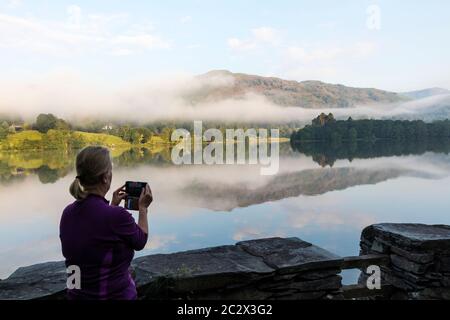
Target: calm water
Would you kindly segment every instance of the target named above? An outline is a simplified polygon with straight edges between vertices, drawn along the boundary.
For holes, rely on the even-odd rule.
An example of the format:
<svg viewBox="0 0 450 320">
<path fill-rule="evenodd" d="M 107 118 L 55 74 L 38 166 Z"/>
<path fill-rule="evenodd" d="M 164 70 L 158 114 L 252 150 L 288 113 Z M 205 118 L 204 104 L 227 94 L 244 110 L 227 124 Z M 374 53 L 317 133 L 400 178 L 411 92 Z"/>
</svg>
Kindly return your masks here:
<svg viewBox="0 0 450 320">
<path fill-rule="evenodd" d="M 381 222 L 416 222 L 436 224 L 450 224 L 450 158 L 447 144 L 437 143 L 431 145 L 397 145 L 317 147 L 302 146 L 296 151 L 287 143 L 281 146 L 280 172 L 275 176 L 267 177 L 260 176 L 258 166 L 173 166 L 170 161 L 170 150 L 135 150 L 122 153 L 115 151 L 113 187 L 117 187 L 127 180 L 145 180 L 150 182 L 155 198 L 150 211 L 150 240 L 145 250 L 138 254 L 165 253 L 233 243 L 247 239 L 278 236 L 285 237 L 295 236 L 323 247 L 340 255 L 358 255 L 359 236 L 364 226 Z M 0 154 L 0 278 L 5 278 L 18 267 L 46 261 L 62 260 L 58 235 L 58 224 L 62 209 L 72 201 L 67 189 L 74 177 L 73 166 L 73 155 L 62 152 L 42 153 Z M 355 276 L 347 275 L 346 280 Z"/>
</svg>

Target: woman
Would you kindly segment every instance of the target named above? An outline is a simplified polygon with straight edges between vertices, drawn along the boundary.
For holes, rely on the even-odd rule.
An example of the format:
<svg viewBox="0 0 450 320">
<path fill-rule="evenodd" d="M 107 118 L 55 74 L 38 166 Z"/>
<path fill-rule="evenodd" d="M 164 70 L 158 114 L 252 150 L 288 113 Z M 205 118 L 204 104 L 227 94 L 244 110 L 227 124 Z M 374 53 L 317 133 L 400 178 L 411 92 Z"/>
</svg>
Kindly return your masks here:
<svg viewBox="0 0 450 320">
<path fill-rule="evenodd" d="M 78 154 L 76 160 L 76 167 L 77 177 L 70 187 L 70 192 L 76 201 L 66 207 L 62 215 L 60 223 L 60 236 L 62 247 L 62 252 L 66 260 L 66 266 L 76 266 L 80 267 L 81 283 L 81 289 L 68 289 L 68 299 L 74 300 L 83 299 L 98 299 L 131 300 L 137 298 L 136 288 L 129 271 L 130 264 L 133 258 L 135 250 L 141 250 L 145 247 L 148 237 L 148 229 L 147 210 L 153 199 L 151 191 L 148 186 L 142 190 L 139 200 L 139 217 L 137 225 L 131 214 L 119 205 L 126 196 L 123 186 L 114 192 L 111 204 L 104 198 L 110 188 L 112 177 L 112 165 L 109 150 L 102 147 L 87 147 Z"/>
</svg>

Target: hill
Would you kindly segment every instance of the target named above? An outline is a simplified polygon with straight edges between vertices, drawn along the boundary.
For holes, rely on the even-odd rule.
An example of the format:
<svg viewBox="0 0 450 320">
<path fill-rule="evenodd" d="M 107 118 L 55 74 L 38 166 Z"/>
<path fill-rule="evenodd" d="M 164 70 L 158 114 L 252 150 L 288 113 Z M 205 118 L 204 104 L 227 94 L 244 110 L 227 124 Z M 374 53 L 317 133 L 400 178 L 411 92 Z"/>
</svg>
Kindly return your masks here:
<svg viewBox="0 0 450 320">
<path fill-rule="evenodd" d="M 354 88 L 341 85 L 329 84 L 318 81 L 308 81 L 300 82 L 271 77 L 265 77 L 240 73 L 234 73 L 224 70 L 217 70 L 198 76 L 198 79 L 202 80 L 205 84 L 214 83 L 214 85 L 207 85 L 196 91 L 191 96 L 187 97 L 192 104 L 211 102 L 215 102 L 227 99 L 242 99 L 248 94 L 256 94 L 264 96 L 273 103 L 282 106 L 293 106 L 307 108 L 348 108 L 360 105 L 365 105 L 381 103 L 390 103 L 408 100 L 405 96 L 392 92 L 369 88 Z"/>
<path fill-rule="evenodd" d="M 438 95 L 449 94 L 450 94 L 450 90 L 445 89 L 441 88 L 430 88 L 426 89 L 414 91 L 401 93 L 404 96 L 413 99 L 420 99 Z"/>
</svg>

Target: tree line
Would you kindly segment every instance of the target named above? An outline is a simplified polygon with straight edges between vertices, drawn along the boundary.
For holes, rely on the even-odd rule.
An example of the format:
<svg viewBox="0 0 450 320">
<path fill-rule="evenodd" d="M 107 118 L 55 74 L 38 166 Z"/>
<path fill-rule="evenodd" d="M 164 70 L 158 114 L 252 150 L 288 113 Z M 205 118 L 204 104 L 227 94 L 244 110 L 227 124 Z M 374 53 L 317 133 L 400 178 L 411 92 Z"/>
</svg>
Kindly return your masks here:
<svg viewBox="0 0 450 320">
<path fill-rule="evenodd" d="M 78 123 L 71 123 L 52 114 L 39 114 L 33 123 L 27 123 L 19 118 L 13 118 L 0 115 L 0 139 L 4 139 L 9 134 L 13 134 L 19 131 L 26 130 L 35 130 L 45 134 L 51 130 L 63 132 L 77 131 L 93 133 L 103 133 L 119 137 L 123 140 L 132 144 L 144 144 L 150 142 L 153 136 L 157 136 L 168 142 L 174 129 L 181 128 L 193 132 L 193 121 L 173 121 L 155 122 L 143 124 L 128 122 L 111 122 L 95 120 Z M 299 127 L 299 123 L 294 121 L 290 123 L 281 124 L 241 123 L 236 123 L 214 122 L 203 122 L 204 130 L 211 128 L 215 128 L 220 130 L 225 135 L 226 129 L 241 128 L 245 130 L 249 128 L 278 128 L 281 136 L 288 137 Z"/>
<path fill-rule="evenodd" d="M 336 143 L 342 141 L 356 141 L 360 140 L 369 141 L 380 139 L 393 140 L 397 141 L 410 140 L 418 141 L 433 138 L 450 138 L 450 120 L 444 120 L 427 123 L 421 120 L 412 121 L 400 120 L 353 120 L 351 117 L 346 120 L 336 120 L 332 114 L 327 115 L 322 114 L 313 120 L 311 124 L 295 132 L 291 136 L 291 140 L 295 142 L 320 141 Z"/>
</svg>

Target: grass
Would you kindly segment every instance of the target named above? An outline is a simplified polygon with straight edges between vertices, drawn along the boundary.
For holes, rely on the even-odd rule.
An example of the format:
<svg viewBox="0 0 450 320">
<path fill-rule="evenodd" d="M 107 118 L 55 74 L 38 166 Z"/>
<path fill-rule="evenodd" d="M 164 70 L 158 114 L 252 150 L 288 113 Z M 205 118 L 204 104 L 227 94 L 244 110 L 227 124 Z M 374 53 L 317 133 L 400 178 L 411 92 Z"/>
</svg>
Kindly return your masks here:
<svg viewBox="0 0 450 320">
<path fill-rule="evenodd" d="M 39 144 L 43 139 L 43 134 L 37 131 L 31 130 L 21 132 L 14 134 L 10 134 L 4 139 L 0 141 L 0 149 L 13 150 L 21 150 L 24 145 L 28 142 L 34 143 L 35 144 Z"/>
<path fill-rule="evenodd" d="M 73 134 L 76 136 L 80 137 L 85 141 L 87 145 L 100 145 L 111 148 L 116 148 L 131 147 L 130 143 L 125 141 L 119 137 L 111 135 L 99 133 L 89 133 L 85 132 L 75 131 Z"/>
<path fill-rule="evenodd" d="M 145 144 L 146 145 L 163 145 L 172 144 L 174 143 L 166 139 L 159 136 L 155 136 L 155 135 L 151 137 L 150 141 Z"/>
<path fill-rule="evenodd" d="M 75 131 L 68 134 L 65 132 L 59 132 L 51 129 L 47 134 L 44 134 L 34 130 L 27 130 L 17 133 L 8 135 L 7 137 L 0 142 L 0 149 L 12 151 L 16 150 L 39 149 L 50 149 L 55 148 L 55 144 L 52 143 L 53 139 L 58 139 L 58 135 L 61 140 L 67 143 L 70 139 L 81 141 L 83 145 L 101 145 L 113 149 L 119 148 L 122 149 L 131 147 L 131 144 L 123 140 L 119 137 L 100 133 L 91 133 Z M 59 144 L 57 148 L 62 147 Z"/>
<path fill-rule="evenodd" d="M 8 135 L 5 139 L 0 140 L 0 150 L 16 151 L 27 150 L 40 150 L 63 149 L 67 148 L 68 140 L 74 140 L 81 141 L 82 146 L 93 145 L 99 145 L 107 147 L 114 153 L 118 155 L 134 146 L 144 147 L 152 149 L 165 147 L 169 145 L 173 145 L 177 142 L 172 142 L 160 136 L 152 136 L 149 142 L 139 145 L 134 145 L 116 136 L 102 133 L 91 133 L 78 131 L 68 132 L 55 130 L 51 130 L 46 134 L 33 130 L 27 130 L 17 133 Z M 285 142 L 290 140 L 286 138 L 269 139 L 271 141 Z"/>
<path fill-rule="evenodd" d="M 7 136 L 6 141 L 10 143 L 15 144 L 21 143 L 25 140 L 36 141 L 42 140 L 43 136 L 43 134 L 37 131 L 33 130 L 26 130 L 28 131 L 23 131 L 15 134 L 11 134 Z"/>
<path fill-rule="evenodd" d="M 0 150 L 16 151 L 27 150 L 39 150 L 64 149 L 64 145 L 68 144 L 69 140 L 80 141 L 82 146 L 93 145 L 99 145 L 107 147 L 114 153 L 120 154 L 124 151 L 134 146 L 134 145 L 116 136 L 102 133 L 94 133 L 75 131 L 69 133 L 64 131 L 50 130 L 46 134 L 33 130 L 27 130 L 17 133 L 8 135 L 5 139 L 0 140 Z M 171 144 L 171 142 L 159 136 L 152 136 L 150 141 L 138 146 L 145 147 L 150 147 L 161 146 Z"/>
</svg>

